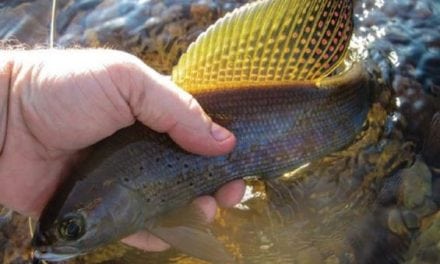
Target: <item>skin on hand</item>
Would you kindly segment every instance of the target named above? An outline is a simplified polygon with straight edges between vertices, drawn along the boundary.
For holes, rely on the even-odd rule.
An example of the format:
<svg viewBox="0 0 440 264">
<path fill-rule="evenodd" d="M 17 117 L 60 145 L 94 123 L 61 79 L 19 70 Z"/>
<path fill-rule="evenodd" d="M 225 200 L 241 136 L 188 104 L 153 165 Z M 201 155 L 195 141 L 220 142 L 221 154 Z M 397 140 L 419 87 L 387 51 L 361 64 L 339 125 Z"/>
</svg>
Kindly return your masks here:
<svg viewBox="0 0 440 264">
<path fill-rule="evenodd" d="M 215 123 L 207 116 L 193 97 L 179 88 L 166 77 L 159 74 L 144 64 L 135 57 L 123 52 L 108 50 L 41 50 L 37 51 L 0 51 L 0 57 L 7 59 L 0 63 L 0 135 L 0 203 L 25 215 L 37 218 L 70 167 L 79 156 L 80 151 L 124 127 L 131 125 L 137 120 L 159 132 L 166 132 L 183 148 L 191 152 L 203 155 L 220 155 L 230 152 L 235 144 L 235 137 L 228 131 Z M 217 206 L 229 207 L 239 202 L 244 192 L 244 182 L 240 180 L 225 184 L 214 197 L 208 196 L 200 197 L 194 201 L 206 215 L 209 222 L 213 219 Z M 128 237 L 123 241 L 146 250 L 162 250 L 168 248 L 167 244 L 145 233 Z"/>
</svg>

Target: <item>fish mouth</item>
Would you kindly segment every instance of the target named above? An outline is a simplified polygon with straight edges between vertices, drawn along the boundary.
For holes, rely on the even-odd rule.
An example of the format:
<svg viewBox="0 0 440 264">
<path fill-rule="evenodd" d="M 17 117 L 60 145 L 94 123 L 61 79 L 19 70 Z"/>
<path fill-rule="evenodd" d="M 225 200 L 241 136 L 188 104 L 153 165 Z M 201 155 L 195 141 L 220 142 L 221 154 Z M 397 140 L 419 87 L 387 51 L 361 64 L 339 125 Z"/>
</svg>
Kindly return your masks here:
<svg viewBox="0 0 440 264">
<path fill-rule="evenodd" d="M 57 262 L 67 260 L 75 257 L 79 255 L 80 254 L 68 254 L 50 253 L 42 252 L 38 250 L 35 250 L 33 253 L 34 258 L 41 260 L 43 260 L 53 262 Z"/>
<path fill-rule="evenodd" d="M 39 248 L 34 250 L 33 253 L 33 257 L 40 260 L 43 260 L 51 262 L 55 262 L 67 260 L 78 256 L 81 255 L 76 248 L 72 247 L 64 247 L 61 249 L 58 248 L 56 249 L 49 247 L 45 247 L 43 248 Z"/>
</svg>

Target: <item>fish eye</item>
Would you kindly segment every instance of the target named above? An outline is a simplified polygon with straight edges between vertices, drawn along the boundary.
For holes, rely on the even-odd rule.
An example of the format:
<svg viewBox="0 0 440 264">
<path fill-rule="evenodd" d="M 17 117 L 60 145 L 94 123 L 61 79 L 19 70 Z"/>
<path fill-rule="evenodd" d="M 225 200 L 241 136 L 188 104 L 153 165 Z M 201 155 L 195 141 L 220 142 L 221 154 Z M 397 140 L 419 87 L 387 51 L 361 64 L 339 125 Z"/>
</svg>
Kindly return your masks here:
<svg viewBox="0 0 440 264">
<path fill-rule="evenodd" d="M 60 221 L 60 222 L 58 226 L 58 231 L 61 237 L 64 239 L 69 241 L 78 239 L 79 238 L 84 234 L 85 230 L 84 220 L 82 216 L 80 215 L 74 214 L 70 214 L 66 216 Z"/>
</svg>

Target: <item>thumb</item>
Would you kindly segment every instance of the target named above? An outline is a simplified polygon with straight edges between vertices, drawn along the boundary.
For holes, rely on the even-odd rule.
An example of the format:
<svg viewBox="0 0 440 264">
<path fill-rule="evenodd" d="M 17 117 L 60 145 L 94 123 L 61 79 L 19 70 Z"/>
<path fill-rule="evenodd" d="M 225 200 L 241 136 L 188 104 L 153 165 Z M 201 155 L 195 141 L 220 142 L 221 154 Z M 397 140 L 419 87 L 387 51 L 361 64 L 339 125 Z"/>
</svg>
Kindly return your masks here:
<svg viewBox="0 0 440 264">
<path fill-rule="evenodd" d="M 195 98 L 191 95 L 180 88 L 167 77 L 160 74 L 136 59 L 134 68 L 132 67 L 132 74 L 125 75 L 130 79 L 125 84 L 130 83 L 131 85 L 124 85 L 119 87 L 126 87 L 130 90 L 128 93 L 128 101 L 133 114 L 137 119 L 147 126 L 159 132 L 166 132 L 179 145 L 186 150 L 195 153 L 208 156 L 225 154 L 231 151 L 235 144 L 236 140 L 233 134 L 223 127 L 215 123 L 203 110 Z"/>
</svg>

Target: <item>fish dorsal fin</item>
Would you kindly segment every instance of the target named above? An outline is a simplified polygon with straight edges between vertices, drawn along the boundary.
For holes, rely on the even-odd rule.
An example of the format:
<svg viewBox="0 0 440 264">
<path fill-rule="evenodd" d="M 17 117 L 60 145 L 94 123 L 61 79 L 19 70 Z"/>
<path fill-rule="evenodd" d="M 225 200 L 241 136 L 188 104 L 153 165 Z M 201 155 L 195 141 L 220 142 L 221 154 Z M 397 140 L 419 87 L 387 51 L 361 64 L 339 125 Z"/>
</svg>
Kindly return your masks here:
<svg viewBox="0 0 440 264">
<path fill-rule="evenodd" d="M 264 87 L 279 85 L 287 85 L 297 82 L 313 82 L 325 77 L 342 61 L 347 49 L 353 28 L 352 17 L 353 9 L 351 0 L 261 0 L 244 6 L 230 13 L 218 21 L 204 33 L 191 45 L 173 70 L 172 77 L 173 81 L 189 92 L 197 92 L 220 88 L 236 88 L 253 86 Z"/>
</svg>

